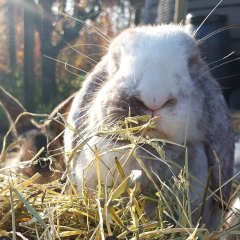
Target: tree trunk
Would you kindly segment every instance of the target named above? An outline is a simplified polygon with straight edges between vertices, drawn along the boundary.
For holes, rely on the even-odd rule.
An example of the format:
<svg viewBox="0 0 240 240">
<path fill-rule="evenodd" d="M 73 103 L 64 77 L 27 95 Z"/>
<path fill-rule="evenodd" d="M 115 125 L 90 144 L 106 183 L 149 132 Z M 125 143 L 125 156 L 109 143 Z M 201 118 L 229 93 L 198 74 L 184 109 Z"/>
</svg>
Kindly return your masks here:
<svg viewBox="0 0 240 240">
<path fill-rule="evenodd" d="M 155 24 L 157 18 L 157 14 L 158 8 L 159 0 L 146 0 L 145 3 L 145 9 L 144 18 L 144 22 L 147 26 L 147 24 L 153 24 L 151 25 Z"/>
<path fill-rule="evenodd" d="M 33 112 L 34 110 L 34 100 L 35 86 L 34 65 L 34 12 L 35 4 L 34 6 L 34 1 L 30 0 L 24 0 L 24 90 L 25 108 L 29 111 Z"/>
<path fill-rule="evenodd" d="M 187 4 L 186 0 L 176 0 L 175 3 L 174 21 L 175 24 L 178 24 L 182 22 L 185 23 L 186 14 Z"/>
<path fill-rule="evenodd" d="M 14 15 L 15 17 L 14 10 L 14 2 L 12 1 L 8 1 L 8 10 L 7 17 L 8 21 L 9 37 L 9 50 L 10 66 L 11 72 L 13 75 L 16 69 L 16 51 L 15 34 L 15 20 Z"/>
<path fill-rule="evenodd" d="M 55 79 L 56 79 L 55 72 L 56 74 L 56 61 L 54 60 L 52 60 L 44 56 L 42 56 L 42 96 L 44 104 L 49 104 L 52 97 L 53 98 L 58 92 L 58 91 Z M 57 56 L 54 52 L 50 51 L 49 52 L 45 52 L 45 55 L 54 58 L 55 60 Z"/>
<path fill-rule="evenodd" d="M 52 12 L 52 5 L 56 0 L 39 0 L 38 3 L 41 7 L 36 22 L 36 26 L 39 33 L 41 45 L 42 61 L 42 97 L 44 104 L 50 104 L 51 100 L 58 92 L 55 76 L 56 61 L 53 59 L 56 59 L 60 50 L 62 50 L 64 46 L 74 40 L 79 36 L 79 32 L 85 24 L 76 24 L 71 27 L 67 21 L 62 21 L 62 28 L 64 33 L 60 41 L 56 45 L 52 43 L 52 34 L 54 29 L 53 22 L 56 21 L 56 16 Z M 83 10 L 77 10 L 76 16 L 81 17 L 81 20 L 85 21 L 87 19 L 95 19 L 99 13 L 100 10 L 95 10 L 94 6 L 90 11 L 86 12 Z M 95 6 L 100 7 L 98 0 L 95 0 Z M 59 19 L 63 19 L 63 17 L 59 15 Z M 53 58 L 49 59 L 48 57 Z"/>
<path fill-rule="evenodd" d="M 53 0 L 42 0 L 41 5 L 43 9 L 43 11 L 39 16 L 36 23 L 37 29 L 39 33 L 41 45 L 42 61 L 42 99 L 44 103 L 45 104 L 49 104 L 52 97 L 57 94 L 58 91 L 55 77 L 55 73 L 56 61 L 46 58 L 48 57 L 52 57 L 50 58 L 56 59 L 58 52 L 56 49 L 56 47 L 52 45 L 52 35 L 53 27 L 52 22 L 54 21 L 54 17 L 51 11 Z"/>
</svg>

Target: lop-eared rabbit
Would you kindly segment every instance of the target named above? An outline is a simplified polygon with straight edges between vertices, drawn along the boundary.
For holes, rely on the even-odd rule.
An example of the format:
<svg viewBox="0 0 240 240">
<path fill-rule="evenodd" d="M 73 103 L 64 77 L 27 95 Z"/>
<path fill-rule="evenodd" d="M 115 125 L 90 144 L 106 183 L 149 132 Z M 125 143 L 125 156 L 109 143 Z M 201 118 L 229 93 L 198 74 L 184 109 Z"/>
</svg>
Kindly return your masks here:
<svg viewBox="0 0 240 240">
<path fill-rule="evenodd" d="M 16 171 L 23 174 L 28 177 L 32 177 L 35 173 L 39 172 L 42 176 L 35 181 L 42 184 L 51 182 L 60 178 L 65 167 L 65 164 L 63 158 L 63 132 L 65 129 L 64 123 L 60 120 L 57 121 L 53 120 L 47 120 L 41 125 L 37 123 L 28 115 L 22 115 L 13 127 L 13 134 L 16 141 L 20 141 L 21 142 L 16 152 L 11 152 L 7 153 L 5 160 L 1 165 L 1 168 L 8 166 L 12 166 L 24 161 L 28 161 L 32 159 L 34 155 L 38 153 L 43 146 L 46 150 L 39 156 L 37 164 L 33 164 L 32 166 L 24 168 L 17 168 Z M 20 104 L 21 103 L 0 86 L 0 102 L 8 116 L 10 125 L 11 127 L 21 113 L 26 112 L 25 108 Z M 56 117 L 58 112 L 62 114 L 66 119 L 75 94 L 74 94 L 56 107 L 50 115 L 50 119 Z M 46 157 L 52 157 L 52 163 Z M 48 149 L 47 147 L 48 143 L 50 143 Z"/>
<path fill-rule="evenodd" d="M 85 136 L 91 129 L 95 129 L 102 124 L 108 124 L 128 116 L 130 111 L 132 116 L 143 115 L 162 116 L 162 119 L 156 122 L 156 129 L 146 131 L 145 135 L 154 138 L 163 139 L 183 145 L 186 138 L 186 146 L 188 150 L 188 165 L 189 173 L 203 183 L 207 183 L 210 166 L 214 166 L 209 186 L 212 191 L 219 189 L 219 178 L 218 163 L 213 153 L 215 151 L 221 163 L 221 180 L 223 184 L 233 176 L 234 152 L 234 131 L 232 121 L 219 85 L 213 78 L 208 67 L 199 52 L 198 44 L 192 35 L 185 32 L 181 26 L 170 25 L 156 26 L 139 27 L 132 29 L 127 29 L 112 41 L 106 54 L 87 77 L 74 100 L 69 114 L 68 121 L 74 128 Z M 86 169 L 94 158 L 94 152 L 90 147 L 86 147 L 81 151 L 76 152 L 71 162 L 70 173 L 72 180 L 76 185 L 80 194 L 84 178 L 89 189 L 97 187 L 97 173 L 96 168 L 93 164 L 90 169 Z M 156 182 L 160 183 L 153 173 L 156 173 L 163 182 L 172 179 L 172 174 L 178 175 L 179 170 L 172 166 L 172 172 L 154 149 L 144 145 L 138 147 L 136 151 L 142 156 L 142 160 L 152 174 Z M 219 223 L 221 212 L 221 204 L 212 197 L 206 201 L 202 222 L 210 230 L 214 230 Z M 190 194 L 192 210 L 198 208 L 193 214 L 193 223 L 196 224 L 200 215 L 200 207 L 198 207 L 202 202 L 205 188 L 190 177 Z M 108 172 L 115 165 L 114 156 L 121 158 L 122 154 L 110 152 L 100 157 L 105 164 L 100 164 L 101 182 L 111 185 L 113 180 Z M 166 158 L 171 160 L 183 167 L 185 163 L 185 151 L 180 147 L 168 143 L 161 145 L 166 154 Z M 88 145 L 92 147 L 97 146 L 99 154 L 105 151 L 105 145 L 109 148 L 121 146 L 125 143 L 112 138 L 112 142 L 107 138 L 100 138 L 96 136 L 89 141 Z M 67 129 L 65 133 L 65 151 L 70 153 L 80 140 L 73 131 Z M 125 175 L 130 174 L 133 169 L 142 169 L 135 158 L 131 157 L 124 167 Z M 231 189 L 231 182 L 222 188 L 222 194 L 225 201 L 229 200 Z M 152 183 L 143 172 L 142 185 L 142 190 L 147 189 Z M 158 160 L 151 160 L 143 157 L 151 157 L 156 154 Z"/>
</svg>

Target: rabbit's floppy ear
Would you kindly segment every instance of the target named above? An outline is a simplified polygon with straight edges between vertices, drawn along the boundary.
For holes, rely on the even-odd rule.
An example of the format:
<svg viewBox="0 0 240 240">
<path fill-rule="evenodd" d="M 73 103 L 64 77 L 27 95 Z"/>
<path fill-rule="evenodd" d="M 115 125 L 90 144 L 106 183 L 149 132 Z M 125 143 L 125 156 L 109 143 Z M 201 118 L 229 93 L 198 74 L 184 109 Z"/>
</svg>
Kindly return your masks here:
<svg viewBox="0 0 240 240">
<path fill-rule="evenodd" d="M 90 107 L 89 106 L 93 100 L 94 102 L 94 97 L 97 93 L 109 79 L 108 65 L 109 63 L 109 56 L 107 55 L 103 57 L 103 58 L 95 67 L 92 72 L 87 75 L 85 79 L 81 88 L 77 94 L 73 102 L 71 109 L 71 113 L 77 116 L 73 118 L 78 120 L 76 121 L 80 121 L 79 123 L 75 123 L 82 129 L 84 128 L 84 124 L 86 124 L 86 119 L 80 118 L 85 115 L 87 111 L 86 107 Z M 72 115 L 71 118 L 73 117 Z"/>
<path fill-rule="evenodd" d="M 57 113 L 59 113 L 63 115 L 66 120 L 71 107 L 73 99 L 74 99 L 77 93 L 76 92 L 74 93 L 69 97 L 61 103 L 54 109 L 50 115 L 52 117 L 56 117 L 57 115 Z"/>
<path fill-rule="evenodd" d="M 24 112 L 26 112 L 26 110 L 16 98 L 15 98 L 0 86 L 0 102 L 4 109 L 7 114 L 9 121 L 11 125 L 15 122 L 18 116 Z M 37 129 L 39 128 L 38 126 L 29 115 L 24 115 L 19 118 L 19 119 L 14 126 L 15 135 L 19 135 L 26 131 L 33 129 Z"/>
<path fill-rule="evenodd" d="M 76 93 L 73 94 L 61 103 L 54 109 L 50 115 L 51 119 L 52 118 L 56 117 L 59 112 L 67 121 L 68 116 L 72 103 L 72 102 L 76 95 Z M 65 126 L 61 119 L 58 119 L 58 121 L 53 120 L 46 121 L 44 124 L 46 129 L 47 128 L 50 131 L 55 134 L 55 136 L 59 135 L 65 128 Z M 63 123 L 62 124 L 58 122 L 59 121 Z"/>
<path fill-rule="evenodd" d="M 95 94 L 104 84 L 108 79 L 109 74 L 108 70 L 109 62 L 109 55 L 107 55 L 97 64 L 92 72 L 86 76 L 86 80 L 83 83 L 82 87 L 79 92 L 81 92 L 81 96 L 83 96 L 82 101 L 80 101 L 81 106 L 83 107 L 87 105 L 92 99 L 92 94 Z M 79 96 L 79 95 L 80 94 L 76 95 Z M 78 101 L 79 103 L 79 98 Z"/>
<path fill-rule="evenodd" d="M 234 130 L 232 120 L 228 110 L 228 108 L 223 95 L 222 95 L 220 86 L 213 78 L 208 67 L 203 59 L 201 59 L 195 54 L 193 59 L 188 60 L 189 72 L 197 87 L 202 93 L 204 110 L 200 125 L 203 125 L 206 132 L 204 133 L 205 137 L 204 146 L 209 167 L 214 166 L 209 187 L 214 191 L 219 188 L 219 170 L 218 172 L 219 164 L 213 152 L 214 150 L 221 164 L 221 180 L 222 184 L 228 181 L 233 176 L 234 160 Z M 231 191 L 231 181 L 230 183 L 223 187 L 223 200 L 228 201 Z"/>
<path fill-rule="evenodd" d="M 221 165 L 221 183 L 223 184 L 227 182 L 233 176 L 234 160 L 234 150 L 235 146 L 234 141 L 234 130 L 231 117 L 228 113 L 228 108 L 224 98 L 222 94 L 219 94 L 220 90 L 218 83 L 215 81 L 209 81 L 212 77 L 210 73 L 206 73 L 201 77 L 204 89 L 203 90 L 208 93 L 205 98 L 204 111 L 212 114 L 208 114 L 203 118 L 207 118 L 206 124 L 207 126 L 205 135 L 207 139 L 204 144 L 209 166 L 214 166 L 210 184 L 210 188 L 214 191 L 219 188 L 220 178 L 218 168 L 219 168 L 219 164 L 213 151 L 215 151 Z M 223 188 L 223 198 L 226 202 L 229 199 L 231 191 L 231 181 L 225 186 Z"/>
</svg>

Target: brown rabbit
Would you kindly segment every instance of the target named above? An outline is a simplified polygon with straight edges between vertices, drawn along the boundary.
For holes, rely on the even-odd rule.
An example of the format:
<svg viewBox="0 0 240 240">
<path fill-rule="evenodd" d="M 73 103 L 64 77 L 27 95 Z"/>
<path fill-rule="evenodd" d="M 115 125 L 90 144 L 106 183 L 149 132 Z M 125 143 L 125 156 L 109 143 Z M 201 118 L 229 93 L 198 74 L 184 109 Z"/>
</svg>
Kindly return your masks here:
<svg viewBox="0 0 240 240">
<path fill-rule="evenodd" d="M 11 152 L 7 153 L 6 158 L 1 167 L 4 167 L 14 165 L 22 161 L 27 161 L 32 159 L 34 155 L 38 153 L 41 148 L 45 146 L 45 151 L 38 158 L 45 158 L 45 161 L 40 160 L 35 164 L 30 167 L 24 168 L 17 168 L 16 171 L 24 174 L 25 176 L 30 177 L 39 172 L 42 176 L 35 182 L 40 183 L 48 183 L 60 178 L 61 176 L 61 169 L 65 167 L 62 154 L 63 142 L 63 131 L 65 130 L 65 126 L 60 119 L 60 123 L 54 120 L 48 120 L 39 126 L 29 115 L 23 115 L 14 126 L 13 133 L 16 141 L 22 140 L 19 146 L 17 152 Z M 11 126 L 20 114 L 26 111 L 24 107 L 19 103 L 20 102 L 7 92 L 0 86 L 0 102 L 7 114 Z M 53 112 L 50 114 L 50 118 L 56 117 L 58 112 L 63 114 L 66 119 L 75 94 L 73 94 L 67 99 L 55 108 Z M 49 160 L 46 160 L 48 156 L 55 159 L 51 164 Z M 48 148 L 47 147 L 47 143 L 51 143 Z M 52 169 L 58 170 L 55 173 Z"/>
<path fill-rule="evenodd" d="M 188 168 L 190 173 L 203 183 L 206 184 L 210 166 L 213 166 L 213 172 L 210 181 L 210 188 L 214 191 L 219 188 L 219 178 L 218 163 L 213 153 L 215 149 L 221 164 L 221 179 L 223 184 L 233 176 L 234 154 L 234 132 L 231 118 L 219 85 L 212 77 L 208 67 L 200 55 L 198 45 L 194 37 L 184 31 L 181 26 L 169 25 L 149 26 L 126 30 L 110 43 L 108 52 L 101 61 L 87 77 L 82 87 L 74 99 L 67 121 L 85 137 L 91 129 L 97 129 L 101 124 L 110 123 L 128 116 L 130 107 L 131 116 L 143 115 L 162 116 L 162 119 L 156 122 L 156 129 L 146 131 L 146 135 L 153 138 L 164 139 L 183 145 L 185 141 L 185 133 L 187 128 L 186 146 L 188 150 Z M 71 163 L 71 177 L 80 192 L 85 178 L 88 188 L 95 188 L 97 184 L 97 174 L 94 166 L 84 171 L 94 158 L 94 154 L 88 146 L 81 151 L 77 151 Z M 149 169 L 149 173 L 153 171 L 164 181 L 172 179 L 173 174 L 177 175 L 179 171 L 176 167 L 169 168 L 152 147 L 138 146 L 136 151 L 142 156 L 150 156 L 155 155 L 157 160 L 141 159 Z M 209 230 L 214 230 L 218 226 L 221 213 L 221 204 L 212 197 L 206 203 L 202 221 Z M 196 224 L 200 216 L 200 210 L 199 206 L 202 202 L 205 189 L 190 177 L 190 197 L 192 201 L 192 210 L 196 210 L 193 214 L 193 223 Z M 114 156 L 121 158 L 122 154 L 110 152 L 101 157 L 105 164 L 100 164 L 101 181 L 110 184 L 115 179 L 106 178 L 110 169 L 115 165 Z M 166 144 L 162 146 L 166 154 L 166 158 L 171 160 L 183 167 L 185 163 L 185 153 L 182 148 L 171 144 Z M 96 145 L 100 154 L 112 145 L 116 147 L 121 146 L 125 142 L 113 140 L 111 144 L 108 138 L 103 139 L 95 136 L 89 142 L 89 147 Z M 65 146 L 66 152 L 70 152 L 81 140 L 68 128 L 65 133 Z M 127 176 L 132 170 L 142 168 L 133 156 L 123 168 Z M 226 202 L 230 198 L 231 182 L 222 188 L 223 197 Z M 151 183 L 147 176 L 143 174 L 142 189 L 148 188 Z"/>
</svg>

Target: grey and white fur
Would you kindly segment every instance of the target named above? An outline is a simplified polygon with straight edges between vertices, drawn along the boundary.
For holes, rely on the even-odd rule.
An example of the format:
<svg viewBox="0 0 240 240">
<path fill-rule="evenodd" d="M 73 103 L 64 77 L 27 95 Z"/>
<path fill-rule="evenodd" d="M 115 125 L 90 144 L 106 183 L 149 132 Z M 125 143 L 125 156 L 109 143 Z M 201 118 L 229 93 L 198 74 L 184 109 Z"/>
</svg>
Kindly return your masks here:
<svg viewBox="0 0 240 240">
<path fill-rule="evenodd" d="M 110 123 L 128 116 L 130 108 L 132 116 L 142 115 L 163 116 L 161 120 L 156 122 L 156 129 L 147 131 L 148 136 L 167 140 L 184 145 L 186 128 L 187 130 L 187 139 L 186 144 L 188 151 L 189 172 L 203 183 L 206 184 L 210 166 L 214 166 L 209 188 L 214 191 L 219 188 L 218 164 L 213 153 L 214 149 L 221 163 L 221 179 L 223 184 L 233 176 L 234 152 L 234 131 L 231 118 L 219 85 L 212 77 L 208 67 L 200 54 L 197 42 L 191 34 L 185 32 L 181 26 L 170 25 L 139 27 L 132 29 L 127 29 L 112 41 L 106 54 L 87 77 L 74 100 L 69 114 L 68 121 L 73 127 L 83 134 L 105 123 Z M 70 177 L 77 186 L 80 193 L 87 170 L 83 171 L 94 158 L 94 152 L 87 148 L 76 153 L 71 163 Z M 221 213 L 221 204 L 211 197 L 206 203 L 202 221 L 209 230 L 214 230 L 218 225 Z M 150 172 L 155 171 L 164 182 L 172 178 L 172 173 L 162 161 L 155 161 L 142 158 L 143 162 L 148 167 Z M 114 156 L 121 158 L 121 153 L 109 153 L 101 157 L 108 167 L 100 164 L 101 181 L 108 184 L 112 184 L 112 179 L 107 177 L 109 170 L 115 165 Z M 163 148 L 166 153 L 167 158 L 174 161 L 183 167 L 185 163 L 185 153 L 181 148 L 167 143 Z M 192 209 L 196 208 L 203 200 L 204 188 L 196 182 L 190 178 L 190 195 L 192 199 L 198 196 L 197 200 L 192 203 Z M 79 140 L 71 130 L 67 129 L 65 133 L 65 151 L 69 152 L 77 145 Z M 100 154 L 101 147 L 114 145 L 119 146 L 123 145 L 122 141 L 109 143 L 110 139 L 100 139 L 96 136 L 88 144 L 92 146 L 97 145 Z M 94 165 L 89 171 L 86 180 L 87 186 L 94 189 L 97 184 L 97 176 L 96 169 Z M 130 174 L 131 170 L 141 168 L 133 156 L 124 168 L 126 175 Z M 144 156 L 150 156 L 150 153 L 158 156 L 153 148 L 143 146 L 138 148 L 139 153 Z M 225 202 L 229 200 L 231 189 L 231 182 L 222 188 L 223 198 Z M 151 183 L 145 174 L 142 180 L 142 189 L 147 188 Z M 193 223 L 196 224 L 199 218 L 200 208 L 193 215 Z M 177 169 L 173 168 L 174 175 L 178 173 Z"/>
</svg>

